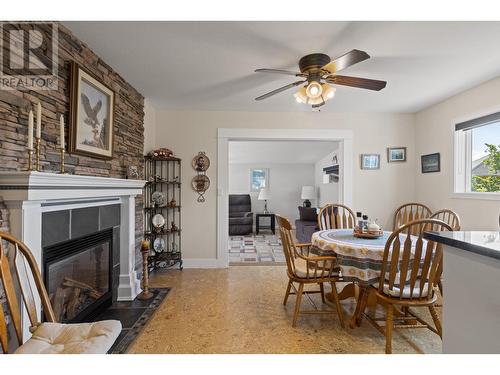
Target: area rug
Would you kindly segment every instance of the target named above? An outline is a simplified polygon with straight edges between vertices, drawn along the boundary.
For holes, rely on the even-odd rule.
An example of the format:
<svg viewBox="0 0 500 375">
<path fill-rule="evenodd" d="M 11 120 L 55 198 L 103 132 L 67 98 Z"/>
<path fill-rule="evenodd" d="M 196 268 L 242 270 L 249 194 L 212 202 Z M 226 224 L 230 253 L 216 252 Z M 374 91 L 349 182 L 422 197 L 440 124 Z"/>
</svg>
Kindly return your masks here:
<svg viewBox="0 0 500 375">
<path fill-rule="evenodd" d="M 123 301 L 115 302 L 106 310 L 99 315 L 95 320 L 105 320 L 110 319 L 119 320 L 122 325 L 122 330 L 114 344 L 108 352 L 108 354 L 125 354 L 128 348 L 141 332 L 152 317 L 158 308 L 168 295 L 170 288 L 153 288 L 149 290 L 155 295 L 149 300 L 144 301 L 136 299 L 133 301 Z"/>
<path fill-rule="evenodd" d="M 249 236 L 231 236 L 229 239 L 228 252 L 229 250 L 229 265 L 272 265 L 285 264 L 285 260 L 281 240 L 275 235 L 253 235 Z"/>
</svg>

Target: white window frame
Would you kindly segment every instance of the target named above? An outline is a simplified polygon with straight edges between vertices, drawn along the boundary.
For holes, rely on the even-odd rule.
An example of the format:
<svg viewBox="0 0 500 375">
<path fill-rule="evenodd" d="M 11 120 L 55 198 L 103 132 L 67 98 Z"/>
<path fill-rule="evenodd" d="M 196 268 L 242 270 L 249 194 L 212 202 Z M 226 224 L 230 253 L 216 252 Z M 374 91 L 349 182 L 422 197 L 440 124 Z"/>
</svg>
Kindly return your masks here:
<svg viewBox="0 0 500 375">
<path fill-rule="evenodd" d="M 455 130 L 455 125 L 463 121 L 454 121 L 452 126 L 454 141 L 454 164 L 453 183 L 452 198 L 492 200 L 500 200 L 500 193 L 494 192 L 471 192 L 471 186 L 472 178 L 471 174 L 472 168 L 472 131 L 459 131 Z M 495 111 L 491 111 L 485 114 L 472 117 L 465 121 L 476 119 L 498 111 L 498 109 Z"/>
</svg>

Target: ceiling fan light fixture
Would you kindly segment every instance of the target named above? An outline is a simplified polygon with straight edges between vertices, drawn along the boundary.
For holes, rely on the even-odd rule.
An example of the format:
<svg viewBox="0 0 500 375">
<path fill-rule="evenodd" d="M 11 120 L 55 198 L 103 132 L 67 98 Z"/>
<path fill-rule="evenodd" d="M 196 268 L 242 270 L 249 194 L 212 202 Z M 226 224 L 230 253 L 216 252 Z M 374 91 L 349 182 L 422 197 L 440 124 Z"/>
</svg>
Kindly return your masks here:
<svg viewBox="0 0 500 375">
<path fill-rule="evenodd" d="M 318 82 L 317 81 L 314 81 L 310 82 L 306 89 L 306 93 L 308 97 L 312 99 L 320 97 L 322 95 L 323 89 L 322 85 Z"/>
<path fill-rule="evenodd" d="M 331 99 L 335 96 L 336 89 L 337 88 L 333 87 L 327 83 L 323 83 L 322 85 L 323 89 L 323 96 L 326 100 Z"/>
<path fill-rule="evenodd" d="M 306 89 L 305 87 L 301 87 L 294 95 L 296 102 L 301 103 L 307 104 L 309 99 L 306 93 Z"/>
</svg>

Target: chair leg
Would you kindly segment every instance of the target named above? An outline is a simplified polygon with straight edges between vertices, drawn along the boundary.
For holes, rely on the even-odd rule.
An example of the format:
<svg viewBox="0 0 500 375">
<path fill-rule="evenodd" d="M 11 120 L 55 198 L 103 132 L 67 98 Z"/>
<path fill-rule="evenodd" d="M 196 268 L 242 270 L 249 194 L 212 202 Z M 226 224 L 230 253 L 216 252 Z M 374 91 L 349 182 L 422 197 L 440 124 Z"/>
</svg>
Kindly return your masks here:
<svg viewBox="0 0 500 375">
<path fill-rule="evenodd" d="M 388 303 L 386 307 L 387 314 L 386 321 L 385 329 L 386 343 L 386 354 L 392 354 L 392 341 L 393 319 L 393 305 Z"/>
<path fill-rule="evenodd" d="M 443 287 L 442 282 L 440 279 L 438 282 L 438 286 L 441 296 L 442 298 L 443 296 Z"/>
<path fill-rule="evenodd" d="M 433 305 L 428 306 L 428 307 L 433 320 L 435 326 L 437 331 L 438 331 L 439 336 L 442 338 L 442 327 L 439 318 L 435 309 Z"/>
<path fill-rule="evenodd" d="M 338 294 L 336 286 L 336 283 L 332 282 L 331 284 L 332 288 L 332 295 L 334 298 L 338 316 L 339 318 L 340 324 L 342 328 L 345 328 L 344 317 L 342 308 Z"/>
<path fill-rule="evenodd" d="M 300 308 L 303 291 L 304 285 L 303 283 L 299 283 L 299 287 L 297 291 L 295 309 L 293 318 L 292 327 L 295 327 L 300 313 Z"/>
<path fill-rule="evenodd" d="M 322 303 L 325 304 L 326 302 L 325 298 L 324 287 L 323 283 L 319 283 L 321 295 Z"/>
<path fill-rule="evenodd" d="M 288 283 L 285 296 L 284 298 L 283 305 L 286 305 L 287 303 L 288 298 L 290 294 L 290 292 L 292 285 L 292 281 L 290 280 L 289 279 Z"/>
</svg>

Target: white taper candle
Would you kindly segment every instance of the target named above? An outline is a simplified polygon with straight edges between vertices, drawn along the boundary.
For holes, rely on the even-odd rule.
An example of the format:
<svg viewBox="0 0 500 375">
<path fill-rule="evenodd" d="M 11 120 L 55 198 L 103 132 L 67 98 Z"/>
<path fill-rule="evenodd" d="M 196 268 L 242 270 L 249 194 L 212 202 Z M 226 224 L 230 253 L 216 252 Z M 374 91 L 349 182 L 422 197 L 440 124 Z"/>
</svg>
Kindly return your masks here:
<svg viewBox="0 0 500 375">
<path fill-rule="evenodd" d="M 41 138 L 41 103 L 39 102 L 37 106 L 37 121 L 36 132 L 36 136 L 37 138 Z"/>
<path fill-rule="evenodd" d="M 64 123 L 64 119 L 63 115 L 60 115 L 60 148 L 63 149 L 65 148 L 65 140 Z"/>
<path fill-rule="evenodd" d="M 33 112 L 34 111 L 30 110 L 28 120 L 28 146 L 26 147 L 30 150 L 33 150 L 33 131 L 34 121 Z"/>
</svg>

